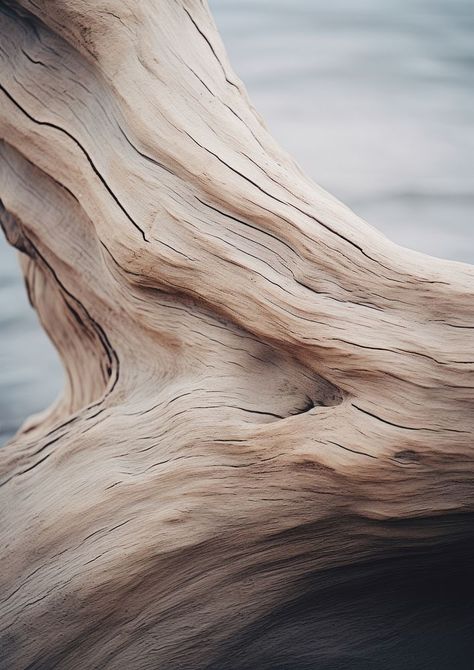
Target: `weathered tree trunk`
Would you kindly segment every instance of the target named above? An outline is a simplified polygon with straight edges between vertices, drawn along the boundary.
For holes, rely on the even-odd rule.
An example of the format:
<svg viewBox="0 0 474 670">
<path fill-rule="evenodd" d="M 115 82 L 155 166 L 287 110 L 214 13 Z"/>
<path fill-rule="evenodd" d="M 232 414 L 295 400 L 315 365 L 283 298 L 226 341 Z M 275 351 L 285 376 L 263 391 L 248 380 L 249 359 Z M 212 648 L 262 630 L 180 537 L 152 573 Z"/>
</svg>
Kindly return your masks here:
<svg viewBox="0 0 474 670">
<path fill-rule="evenodd" d="M 9 242 L 20 250 L 28 294 L 63 361 L 68 380 L 61 400 L 44 415 L 31 419 L 1 454 L 2 564 L 1 569 L 3 668 L 219 669 L 228 668 L 421 668 L 432 650 L 431 667 L 468 667 L 457 653 L 469 648 L 465 617 L 472 594 L 474 378 L 474 269 L 459 263 L 440 261 L 397 247 L 306 178 L 269 135 L 230 66 L 205 2 L 198 0 L 25 0 L 1 4 L 1 221 Z M 456 632 L 431 613 L 440 601 Z M 445 635 L 447 664 L 438 666 L 441 635 Z M 422 635 L 427 620 L 426 643 L 413 644 L 410 635 Z M 395 662 L 397 643 L 409 650 Z"/>
</svg>

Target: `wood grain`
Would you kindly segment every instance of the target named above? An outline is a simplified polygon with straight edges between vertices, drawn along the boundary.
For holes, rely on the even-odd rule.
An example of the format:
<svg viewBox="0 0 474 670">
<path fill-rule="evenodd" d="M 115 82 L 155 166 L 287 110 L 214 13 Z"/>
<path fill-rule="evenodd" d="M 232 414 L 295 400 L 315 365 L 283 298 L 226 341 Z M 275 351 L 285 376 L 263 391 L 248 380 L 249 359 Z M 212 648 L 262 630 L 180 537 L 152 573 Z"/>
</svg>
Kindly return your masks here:
<svg viewBox="0 0 474 670">
<path fill-rule="evenodd" d="M 427 646 L 435 651 L 429 667 L 467 667 L 451 662 L 468 637 L 455 638 L 444 666 L 435 641 L 416 647 L 409 659 L 391 666 L 393 639 L 403 640 L 408 626 L 396 613 L 396 598 L 433 623 L 428 595 L 440 574 L 459 599 L 450 620 L 463 615 L 472 584 L 466 576 L 473 552 L 474 269 L 464 264 L 430 258 L 394 245 L 308 179 L 272 139 L 232 69 L 205 2 L 197 0 L 54 0 L 24 0 L 0 5 L 0 218 L 8 241 L 19 249 L 28 295 L 64 363 L 68 381 L 59 402 L 39 417 L 32 417 L 1 453 L 1 590 L 2 668 L 259 669 L 423 668 Z"/>
</svg>

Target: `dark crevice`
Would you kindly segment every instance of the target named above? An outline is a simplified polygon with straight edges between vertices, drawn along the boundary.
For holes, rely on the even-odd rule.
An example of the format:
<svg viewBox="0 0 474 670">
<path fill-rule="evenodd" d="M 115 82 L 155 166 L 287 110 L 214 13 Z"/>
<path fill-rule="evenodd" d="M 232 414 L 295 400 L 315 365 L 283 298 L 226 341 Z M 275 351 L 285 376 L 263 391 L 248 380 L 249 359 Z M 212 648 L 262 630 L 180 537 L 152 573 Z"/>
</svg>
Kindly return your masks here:
<svg viewBox="0 0 474 670">
<path fill-rule="evenodd" d="M 228 84 L 239 90 L 237 85 L 227 78 L 227 74 L 224 67 L 215 50 L 212 44 L 208 38 L 198 25 L 194 19 L 189 11 L 184 7 L 182 7 L 198 32 L 207 44 L 213 55 L 219 64 L 220 67 Z"/>
<path fill-rule="evenodd" d="M 340 303 L 345 304 L 351 304 L 373 310 L 378 311 L 384 311 L 383 309 L 374 305 L 353 300 L 349 300 L 339 299 L 329 294 L 326 294 L 316 290 L 301 280 L 296 278 L 295 274 L 287 264 L 287 260 L 271 248 L 264 245 L 255 240 L 243 236 L 238 233 L 233 233 L 263 247 L 277 256 L 281 260 L 285 267 L 290 273 L 294 281 L 299 285 L 315 294 L 323 296 Z M 261 230 L 260 228 L 242 220 L 219 209 L 202 200 L 198 196 L 194 196 L 202 205 L 223 216 L 273 239 L 289 250 L 293 255 L 298 256 L 297 252 L 286 242 L 270 232 Z M 337 283 L 333 282 L 339 289 L 344 290 Z M 262 259 L 258 258 L 262 262 L 266 262 Z"/>
<path fill-rule="evenodd" d="M 286 242 L 270 232 L 264 231 L 248 222 L 246 222 L 217 208 L 202 200 L 197 196 L 194 197 L 204 206 L 221 215 L 236 222 L 254 230 L 260 233 L 273 239 L 288 249 L 293 255 L 298 256 L 297 252 Z"/>
<path fill-rule="evenodd" d="M 332 340 L 341 342 L 360 348 L 370 350 L 390 352 L 394 354 L 408 354 L 414 356 L 421 357 L 434 362 L 440 365 L 449 365 L 453 363 L 468 365 L 472 364 L 474 361 L 446 361 L 448 362 L 441 361 L 427 354 L 421 353 L 422 352 L 408 350 L 395 348 L 396 349 L 387 349 L 387 348 L 364 345 L 354 342 L 352 342 L 338 338 L 331 338 Z"/>
<path fill-rule="evenodd" d="M 394 454 L 394 459 L 403 463 L 414 463 L 419 462 L 420 458 L 416 451 L 410 450 L 403 450 Z"/>
<path fill-rule="evenodd" d="M 352 403 L 352 406 L 357 410 L 381 422 L 394 427 L 412 431 L 426 431 L 438 433 L 443 432 L 464 433 L 468 433 L 469 431 L 460 430 L 456 429 L 442 428 L 437 429 L 433 428 L 420 426 L 421 427 L 413 427 L 400 424 L 392 422 L 388 420 L 384 419 L 379 416 Z"/>
<path fill-rule="evenodd" d="M 17 108 L 34 123 L 57 130 L 70 138 L 82 152 L 86 158 L 94 173 L 99 179 L 111 197 L 132 224 L 140 233 L 145 242 L 149 242 L 142 228 L 138 225 L 125 208 L 107 183 L 95 165 L 88 153 L 78 140 L 69 132 L 56 124 L 36 119 L 24 108 L 17 102 L 4 86 L 0 84 L 0 89 Z"/>
<path fill-rule="evenodd" d="M 32 470 L 43 462 L 51 456 L 51 453 L 48 453 L 40 459 L 33 464 L 21 471 L 16 473 L 11 477 L 7 479 L 3 482 L 0 485 L 1 486 L 8 483 L 10 481 L 15 477 L 22 475 Z"/>
<path fill-rule="evenodd" d="M 40 60 L 36 60 L 29 55 L 24 49 L 21 49 L 22 52 L 29 61 L 34 64 L 39 65 L 47 69 L 52 66 L 49 66 L 44 63 Z"/>
<path fill-rule="evenodd" d="M 302 414 L 310 411 L 316 407 L 316 404 L 313 399 L 308 396 L 306 396 L 305 404 L 294 412 L 294 415 Z"/>
<path fill-rule="evenodd" d="M 340 448 L 344 450 L 358 455 L 362 455 L 373 459 L 376 459 L 377 457 L 373 455 L 366 452 L 361 451 L 349 448 L 338 443 L 330 440 L 327 440 L 328 444 L 331 444 Z"/>
<path fill-rule="evenodd" d="M 474 325 L 467 325 L 455 324 L 449 323 L 440 319 L 435 319 L 430 321 L 440 323 L 442 324 L 449 327 L 457 329 L 474 329 Z"/>
<path fill-rule="evenodd" d="M 176 176 L 174 172 L 162 163 L 142 152 L 134 145 L 118 123 L 117 125 L 118 129 L 131 148 L 139 155 L 152 164 L 156 165 L 170 174 Z"/>
<path fill-rule="evenodd" d="M 86 308 L 62 283 L 54 269 L 27 235 L 21 222 L 16 216 L 7 210 L 0 198 L 0 226 L 4 232 L 6 238 L 11 245 L 37 262 L 39 261 L 48 272 L 60 289 L 66 306 L 82 331 L 88 332 L 89 327 L 97 337 L 107 359 L 106 376 L 105 382 L 109 387 L 103 396 L 95 403 L 87 406 L 87 409 L 101 405 L 107 396 L 112 393 L 118 381 L 120 372 L 120 364 L 118 356 L 101 325 L 95 320 Z M 46 434 L 46 439 L 84 415 L 79 414 L 68 419 Z M 48 441 L 28 456 L 34 456 L 40 453 L 63 437 L 63 432 L 56 437 Z M 28 471 L 45 460 L 48 455 L 26 469 L 16 473 L 2 483 L 3 485 L 15 477 Z M 101 410 L 95 414 L 86 418 L 97 415 Z M 74 307 L 69 302 L 73 303 Z"/>
<path fill-rule="evenodd" d="M 229 105 L 222 100 L 205 82 L 188 63 L 184 60 L 177 54 L 175 55 L 192 73 L 201 83 L 212 96 L 214 97 L 236 117 L 245 127 L 261 148 L 265 151 L 265 147 L 264 146 L 259 139 L 252 129 L 236 111 Z M 215 130 L 212 127 L 211 130 Z"/>
<path fill-rule="evenodd" d="M 333 229 L 329 225 L 295 205 L 279 198 L 264 189 L 244 174 L 227 163 L 217 154 L 198 142 L 195 138 L 186 131 L 183 131 L 195 144 L 206 151 L 213 156 L 226 167 L 252 185 L 264 194 L 274 200 L 282 204 L 292 208 L 311 219 L 327 230 L 355 248 L 367 258 L 388 270 L 393 272 L 393 268 L 386 266 L 366 253 L 362 247 L 355 242 Z"/>
</svg>

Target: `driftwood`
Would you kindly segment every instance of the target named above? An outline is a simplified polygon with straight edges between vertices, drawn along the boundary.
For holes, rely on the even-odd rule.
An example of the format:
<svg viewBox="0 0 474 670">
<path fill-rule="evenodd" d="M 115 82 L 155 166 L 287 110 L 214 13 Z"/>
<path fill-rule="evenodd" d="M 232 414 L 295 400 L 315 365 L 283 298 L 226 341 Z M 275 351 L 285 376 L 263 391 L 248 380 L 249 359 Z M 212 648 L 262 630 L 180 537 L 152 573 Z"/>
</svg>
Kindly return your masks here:
<svg viewBox="0 0 474 670">
<path fill-rule="evenodd" d="M 61 399 L 43 415 L 31 418 L 1 455 L 1 592 L 2 668 L 214 669 L 467 668 L 472 645 L 467 625 L 472 600 L 474 376 L 473 267 L 431 258 L 397 247 L 305 177 L 269 135 L 230 66 L 205 2 L 198 0 L 25 0 L 1 3 L 0 219 L 9 242 L 18 248 L 29 296 L 64 363 L 68 381 Z"/>
</svg>

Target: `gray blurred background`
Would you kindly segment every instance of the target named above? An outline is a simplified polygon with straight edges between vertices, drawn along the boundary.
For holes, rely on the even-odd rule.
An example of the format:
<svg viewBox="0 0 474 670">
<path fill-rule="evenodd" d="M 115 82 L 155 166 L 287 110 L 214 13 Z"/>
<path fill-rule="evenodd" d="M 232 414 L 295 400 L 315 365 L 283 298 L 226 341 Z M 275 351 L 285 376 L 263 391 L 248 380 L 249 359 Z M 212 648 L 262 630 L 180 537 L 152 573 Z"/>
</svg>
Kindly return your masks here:
<svg viewBox="0 0 474 670">
<path fill-rule="evenodd" d="M 295 156 L 309 175 L 397 243 L 437 256 L 474 263 L 474 2 L 470 0 L 282 0 L 211 0 L 210 4 L 235 69 L 246 84 L 256 108 L 263 115 L 276 139 Z M 63 380 L 59 361 L 27 301 L 14 250 L 0 238 L 0 443 L 13 433 L 26 416 L 47 406 L 59 392 Z"/>
</svg>

